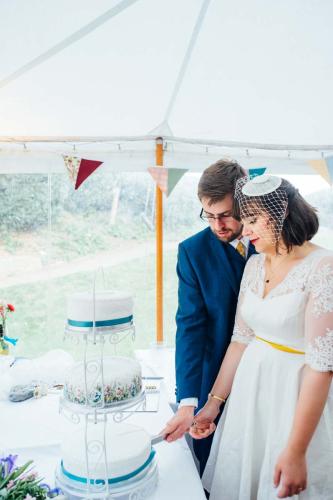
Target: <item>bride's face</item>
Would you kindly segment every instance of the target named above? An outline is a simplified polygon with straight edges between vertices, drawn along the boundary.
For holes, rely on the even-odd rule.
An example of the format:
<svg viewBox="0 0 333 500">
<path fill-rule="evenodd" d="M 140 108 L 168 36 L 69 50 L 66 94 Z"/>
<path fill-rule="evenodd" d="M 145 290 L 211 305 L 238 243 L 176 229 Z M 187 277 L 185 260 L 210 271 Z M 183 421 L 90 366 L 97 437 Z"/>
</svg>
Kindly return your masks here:
<svg viewBox="0 0 333 500">
<path fill-rule="evenodd" d="M 275 249 L 276 241 L 276 235 L 274 229 L 274 223 L 267 213 L 263 212 L 257 212 L 242 218 L 243 230 L 242 234 L 250 239 L 251 243 L 255 246 L 256 251 L 261 253 L 264 252 L 270 252 Z"/>
</svg>

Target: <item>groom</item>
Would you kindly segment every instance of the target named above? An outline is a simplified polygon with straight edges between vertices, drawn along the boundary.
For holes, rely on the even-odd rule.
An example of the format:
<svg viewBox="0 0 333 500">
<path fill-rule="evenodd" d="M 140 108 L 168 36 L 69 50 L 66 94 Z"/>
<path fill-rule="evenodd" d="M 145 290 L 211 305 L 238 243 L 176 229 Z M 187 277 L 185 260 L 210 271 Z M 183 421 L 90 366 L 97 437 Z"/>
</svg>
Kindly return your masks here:
<svg viewBox="0 0 333 500">
<path fill-rule="evenodd" d="M 228 160 L 220 160 L 205 170 L 200 179 L 198 187 L 198 196 L 202 205 L 200 217 L 208 224 L 207 228 L 184 241 L 179 246 L 177 272 L 179 280 L 176 343 L 176 375 L 178 411 L 168 423 L 165 430 L 169 442 L 182 437 L 188 430 L 192 423 L 194 415 L 205 403 L 217 375 L 232 334 L 240 283 L 247 258 L 254 252 L 254 248 L 241 236 L 242 226 L 240 222 L 232 217 L 233 195 L 236 181 L 247 173 L 236 162 Z M 200 463 L 200 471 L 202 475 L 209 453 L 212 440 L 211 436 L 206 439 L 193 441 L 193 445 L 195 453 Z"/>
</svg>

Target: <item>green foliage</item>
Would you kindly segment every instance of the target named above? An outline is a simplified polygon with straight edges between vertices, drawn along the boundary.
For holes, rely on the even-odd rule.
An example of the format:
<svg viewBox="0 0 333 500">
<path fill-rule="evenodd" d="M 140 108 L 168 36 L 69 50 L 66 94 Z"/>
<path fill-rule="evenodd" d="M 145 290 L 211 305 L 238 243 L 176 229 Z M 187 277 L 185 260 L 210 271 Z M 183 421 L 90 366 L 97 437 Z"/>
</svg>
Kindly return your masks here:
<svg viewBox="0 0 333 500">
<path fill-rule="evenodd" d="M 7 491 L 7 495 L 3 498 L 7 500 L 25 500 L 28 494 L 31 498 L 35 500 L 43 500 L 47 498 L 47 495 L 45 490 L 39 486 L 37 482 L 18 481 L 16 487 L 11 490 Z M 1 490 L 0 493 L 1 495 Z"/>
<path fill-rule="evenodd" d="M 74 187 L 66 176 L 59 174 L 59 178 L 62 180 L 64 190 L 66 193 L 64 200 L 63 209 L 68 212 L 74 214 L 86 213 L 111 210 L 110 209 L 112 201 L 113 187 L 117 182 L 114 175 L 101 175 L 98 170 L 97 170 L 82 184 L 78 190 L 74 190 Z"/>
<path fill-rule="evenodd" d="M 1 232 L 1 229 L 0 232 L 0 237 L 2 241 L 3 246 L 6 251 L 10 253 L 14 253 L 23 246 L 22 242 L 16 237 L 16 234 L 10 231 L 7 231 L 5 227 L 3 227 Z"/>
<path fill-rule="evenodd" d="M 43 500 L 47 498 L 47 493 L 46 489 L 40 486 L 40 479 L 37 479 L 36 474 L 35 474 L 28 470 L 33 462 L 29 461 L 21 467 L 15 467 L 10 473 L 6 473 L 5 460 L 1 460 L 0 489 L 0 498 L 8 500 L 24 500 L 29 495 L 36 500 Z M 8 458 L 16 460 L 16 456 L 10 455 Z"/>
<path fill-rule="evenodd" d="M 112 173 L 106 174 L 105 172 L 97 170 L 83 183 L 76 192 L 66 178 L 67 194 L 64 201 L 64 210 L 74 214 L 97 212 L 110 212 L 115 192 L 115 188 L 120 188 L 120 215 L 128 214 L 137 216 L 143 212 L 144 208 L 147 188 L 148 174 L 139 173 L 124 174 Z"/>
<path fill-rule="evenodd" d="M 53 174 L 49 176 L 42 174 L 30 174 L 0 175 L 0 194 L 2 202 L 0 206 L 0 237 L 7 251 L 13 252 L 19 248 L 20 243 L 16 236 L 18 232 L 40 231 L 49 227 L 53 231 L 60 228 L 70 216 L 85 216 L 87 223 L 94 223 L 94 216 L 105 214 L 104 228 L 112 236 L 133 239 L 148 237 L 151 232 L 144 220 L 144 215 L 147 207 L 147 215 L 153 225 L 154 184 L 148 173 L 107 173 L 97 170 L 76 191 L 66 174 Z M 169 198 L 165 198 L 164 207 L 164 219 L 166 231 L 181 231 L 185 228 L 197 224 L 199 229 L 198 215 L 199 207 L 196 192 L 197 177 L 183 177 Z M 121 189 L 115 225 L 110 226 L 110 219 L 113 200 L 116 192 L 115 187 Z M 81 228 L 79 237 L 84 247 L 87 242 L 89 248 L 93 242 L 89 236 L 90 226 L 85 231 Z"/>
<path fill-rule="evenodd" d="M 0 209 L 1 231 L 2 235 L 11 231 L 29 231 L 48 224 L 49 191 L 48 176 L 39 174 L 17 174 L 15 175 L 0 175 Z M 56 218 L 58 214 L 61 201 L 61 186 L 59 182 L 55 181 L 52 192 L 52 217 Z"/>
</svg>

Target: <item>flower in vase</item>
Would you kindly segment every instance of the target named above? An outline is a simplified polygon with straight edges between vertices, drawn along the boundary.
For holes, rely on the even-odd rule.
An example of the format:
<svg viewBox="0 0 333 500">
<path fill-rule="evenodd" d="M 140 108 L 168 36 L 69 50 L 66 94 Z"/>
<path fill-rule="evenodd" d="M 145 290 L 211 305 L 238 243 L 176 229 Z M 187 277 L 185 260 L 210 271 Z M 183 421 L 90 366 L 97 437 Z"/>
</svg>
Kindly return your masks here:
<svg viewBox="0 0 333 500">
<path fill-rule="evenodd" d="M 4 335 L 6 321 L 8 313 L 14 312 L 15 308 L 12 304 L 8 304 L 6 300 L 0 299 L 0 323 L 1 329 L 0 336 Z"/>
<path fill-rule="evenodd" d="M 7 485 L 6 487 L 7 489 L 8 490 L 12 488 L 13 488 L 13 487 L 15 484 L 16 483 L 12 480 L 10 480 Z"/>
<path fill-rule="evenodd" d="M 16 463 L 17 455 L 9 455 L 6 457 L 0 457 L 0 500 L 43 500 L 49 498 L 61 498 L 62 491 L 58 488 L 51 489 L 48 485 L 44 483 L 42 484 L 40 479 L 35 471 L 31 470 L 32 461 L 31 460 L 21 466 L 17 466 Z"/>
</svg>

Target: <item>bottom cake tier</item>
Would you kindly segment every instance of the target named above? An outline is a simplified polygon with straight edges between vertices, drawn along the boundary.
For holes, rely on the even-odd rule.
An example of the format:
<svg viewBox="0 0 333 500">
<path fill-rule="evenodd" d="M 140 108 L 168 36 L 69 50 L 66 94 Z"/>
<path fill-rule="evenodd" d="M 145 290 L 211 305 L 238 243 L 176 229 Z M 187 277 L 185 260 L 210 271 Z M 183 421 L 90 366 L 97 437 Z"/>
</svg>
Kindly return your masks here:
<svg viewBox="0 0 333 500">
<path fill-rule="evenodd" d="M 150 436 L 142 428 L 126 424 L 118 424 L 106 427 L 101 423 L 89 425 L 86 430 L 82 427 L 67 437 L 62 446 L 62 459 L 56 473 L 56 482 L 68 499 L 116 498 L 120 500 L 126 500 L 136 495 L 142 495 L 134 498 L 147 498 L 156 487 L 158 477 L 155 454 L 151 446 Z"/>
</svg>

